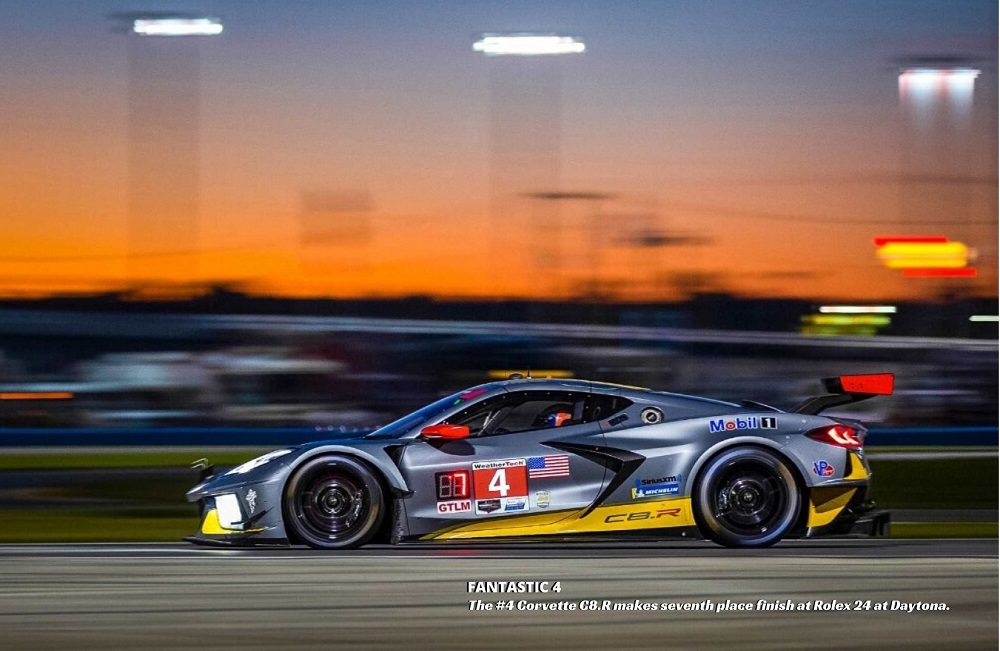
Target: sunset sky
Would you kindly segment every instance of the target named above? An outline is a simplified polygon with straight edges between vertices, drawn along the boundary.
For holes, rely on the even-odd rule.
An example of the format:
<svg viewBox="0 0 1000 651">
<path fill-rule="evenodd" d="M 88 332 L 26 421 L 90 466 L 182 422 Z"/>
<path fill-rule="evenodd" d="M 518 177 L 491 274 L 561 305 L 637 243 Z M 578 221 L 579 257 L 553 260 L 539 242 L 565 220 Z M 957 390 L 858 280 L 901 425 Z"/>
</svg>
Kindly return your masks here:
<svg viewBox="0 0 1000 651">
<path fill-rule="evenodd" d="M 675 298 L 696 288 L 719 289 L 750 295 L 867 301 L 928 298 L 949 288 L 990 297 L 997 294 L 997 4 L 994 0 L 740 1 L 439 1 L 153 2 L 0 0 L 0 296 L 121 288 L 142 283 L 230 282 L 254 291 L 291 295 L 570 296 L 595 282 L 624 298 Z M 166 64 L 197 49 L 196 76 L 161 102 L 163 115 L 181 115 L 179 94 L 195 92 L 198 118 L 182 133 L 158 126 L 155 111 L 138 116 L 129 92 L 145 82 L 134 36 L 123 35 L 116 13 L 182 11 L 222 17 L 223 35 L 162 43 Z M 962 57 L 981 69 L 969 119 L 916 128 L 900 101 L 896 77 L 902 57 Z M 883 235 L 945 235 L 977 250 L 976 279 L 909 279 L 879 265 L 872 238 Z M 559 32 L 582 37 L 588 51 L 543 62 L 487 59 L 470 47 L 481 32 Z M 128 234 L 144 215 L 190 199 L 195 201 L 188 233 L 150 231 L 162 248 L 138 250 Z M 525 192 L 600 192 L 602 201 L 517 198 Z M 159 201 L 136 178 L 161 178 L 169 196 Z M 155 135 L 137 144 L 136 123 Z M 536 149 L 519 159 L 525 141 Z"/>
</svg>

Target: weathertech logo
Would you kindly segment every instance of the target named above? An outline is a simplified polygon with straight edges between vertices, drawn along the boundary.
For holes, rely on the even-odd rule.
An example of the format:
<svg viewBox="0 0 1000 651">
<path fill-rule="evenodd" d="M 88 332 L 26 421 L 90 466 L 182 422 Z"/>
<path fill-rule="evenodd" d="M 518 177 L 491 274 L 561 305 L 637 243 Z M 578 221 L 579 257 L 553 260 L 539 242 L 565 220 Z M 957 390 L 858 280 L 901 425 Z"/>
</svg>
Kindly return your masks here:
<svg viewBox="0 0 1000 651">
<path fill-rule="evenodd" d="M 777 421 L 775 417 L 764 417 L 750 416 L 745 418 L 725 419 L 720 419 L 709 421 L 710 433 L 716 433 L 730 431 L 757 429 L 777 429 Z"/>
</svg>

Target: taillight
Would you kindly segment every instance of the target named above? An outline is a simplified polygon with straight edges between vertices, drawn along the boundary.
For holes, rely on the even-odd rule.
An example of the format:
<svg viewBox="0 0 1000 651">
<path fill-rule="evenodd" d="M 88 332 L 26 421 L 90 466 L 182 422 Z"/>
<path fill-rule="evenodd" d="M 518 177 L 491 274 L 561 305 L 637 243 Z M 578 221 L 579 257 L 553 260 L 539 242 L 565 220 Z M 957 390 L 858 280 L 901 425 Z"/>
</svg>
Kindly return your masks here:
<svg viewBox="0 0 1000 651">
<path fill-rule="evenodd" d="M 846 425 L 837 425 L 825 426 L 808 431 L 805 435 L 810 438 L 825 443 L 848 449 L 859 449 L 863 446 L 854 429 Z"/>
</svg>

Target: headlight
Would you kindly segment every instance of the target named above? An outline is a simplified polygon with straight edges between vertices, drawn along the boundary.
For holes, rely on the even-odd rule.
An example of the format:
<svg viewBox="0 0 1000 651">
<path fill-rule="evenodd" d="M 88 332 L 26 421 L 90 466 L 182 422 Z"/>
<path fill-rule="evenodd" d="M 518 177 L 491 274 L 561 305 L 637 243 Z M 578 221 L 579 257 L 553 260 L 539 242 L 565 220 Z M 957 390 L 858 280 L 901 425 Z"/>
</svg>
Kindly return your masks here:
<svg viewBox="0 0 1000 651">
<path fill-rule="evenodd" d="M 284 449 L 270 452 L 265 454 L 234 468 L 226 473 L 226 475 L 243 474 L 248 472 L 268 462 L 291 452 L 291 449 Z"/>
<path fill-rule="evenodd" d="M 214 499 L 220 526 L 226 529 L 236 529 L 236 525 L 242 521 L 242 516 L 236 495 L 231 493 L 218 495 Z"/>
</svg>

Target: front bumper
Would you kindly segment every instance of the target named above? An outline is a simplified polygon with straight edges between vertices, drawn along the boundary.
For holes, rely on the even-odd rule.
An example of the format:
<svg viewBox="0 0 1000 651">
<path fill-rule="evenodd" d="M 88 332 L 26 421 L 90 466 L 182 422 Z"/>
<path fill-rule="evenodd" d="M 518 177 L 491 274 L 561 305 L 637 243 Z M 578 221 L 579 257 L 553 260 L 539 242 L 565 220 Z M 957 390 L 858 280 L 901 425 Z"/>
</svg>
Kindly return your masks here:
<svg viewBox="0 0 1000 651">
<path fill-rule="evenodd" d="M 289 542 L 282 523 L 279 504 L 271 496 L 267 485 L 256 484 L 228 487 L 213 494 L 189 494 L 189 499 L 198 502 L 201 519 L 198 531 L 184 540 L 195 544 L 225 546 L 280 545 L 287 546 Z"/>
</svg>

